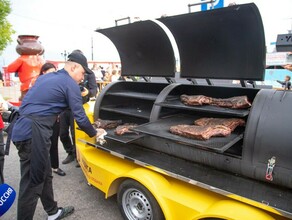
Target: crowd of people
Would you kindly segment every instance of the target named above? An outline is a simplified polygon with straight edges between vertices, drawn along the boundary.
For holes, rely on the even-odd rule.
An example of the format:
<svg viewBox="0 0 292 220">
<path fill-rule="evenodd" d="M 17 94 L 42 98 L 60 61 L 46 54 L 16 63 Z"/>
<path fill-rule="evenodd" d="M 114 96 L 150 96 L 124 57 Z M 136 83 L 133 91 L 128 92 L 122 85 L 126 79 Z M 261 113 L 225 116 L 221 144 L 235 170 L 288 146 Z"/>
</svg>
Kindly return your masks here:
<svg viewBox="0 0 292 220">
<path fill-rule="evenodd" d="M 96 82 L 97 81 L 114 82 L 119 80 L 120 78 L 121 80 L 121 70 L 119 67 L 119 65 L 109 65 L 105 70 L 103 66 L 99 66 L 95 63 L 94 62 L 92 69 L 91 69 L 94 73 L 96 78 Z"/>
</svg>

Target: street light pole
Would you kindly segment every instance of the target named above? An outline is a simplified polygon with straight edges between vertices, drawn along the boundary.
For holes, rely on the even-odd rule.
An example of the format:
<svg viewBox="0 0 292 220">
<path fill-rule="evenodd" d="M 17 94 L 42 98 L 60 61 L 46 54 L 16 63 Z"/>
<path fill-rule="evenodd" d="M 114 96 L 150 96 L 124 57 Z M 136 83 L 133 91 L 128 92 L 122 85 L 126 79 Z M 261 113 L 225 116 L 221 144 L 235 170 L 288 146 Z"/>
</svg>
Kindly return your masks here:
<svg viewBox="0 0 292 220">
<path fill-rule="evenodd" d="M 68 53 L 65 49 L 63 54 L 62 52 L 61 54 L 64 58 L 65 61 L 67 61 L 67 56 L 69 55 L 69 51 Z"/>
</svg>

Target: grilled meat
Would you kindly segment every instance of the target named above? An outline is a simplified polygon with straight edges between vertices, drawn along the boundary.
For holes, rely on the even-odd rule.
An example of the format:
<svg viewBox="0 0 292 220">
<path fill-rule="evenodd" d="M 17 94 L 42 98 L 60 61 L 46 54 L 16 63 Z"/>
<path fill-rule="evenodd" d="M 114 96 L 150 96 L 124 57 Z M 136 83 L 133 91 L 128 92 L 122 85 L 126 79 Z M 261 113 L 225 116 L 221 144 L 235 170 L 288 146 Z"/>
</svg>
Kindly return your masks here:
<svg viewBox="0 0 292 220">
<path fill-rule="evenodd" d="M 214 136 L 221 136 L 225 137 L 230 135 L 231 133 L 231 129 L 227 127 L 220 125 L 210 126 L 206 126 L 186 125 L 176 125 L 170 127 L 170 132 L 174 134 L 189 138 L 200 140 L 207 140 Z"/>
<path fill-rule="evenodd" d="M 109 129 L 113 129 L 122 124 L 122 120 L 106 120 L 98 119 L 94 122 L 93 126 L 96 128 Z"/>
<path fill-rule="evenodd" d="M 213 105 L 221 107 L 237 109 L 242 109 L 251 107 L 251 103 L 248 100 L 247 96 L 239 96 L 223 99 L 217 98 L 213 98 L 202 95 L 190 95 L 192 96 L 185 95 L 181 95 L 180 98 L 183 104 L 192 106 L 209 105 Z"/>
<path fill-rule="evenodd" d="M 201 118 L 199 119 L 194 121 L 194 124 L 200 126 L 208 126 L 221 125 L 230 128 L 232 132 L 233 131 L 239 126 L 245 126 L 245 122 L 243 119 L 233 118 Z"/>
<path fill-rule="evenodd" d="M 212 105 L 214 105 L 227 108 L 239 109 L 243 109 L 251 107 L 251 103 L 248 100 L 247 96 L 237 96 L 235 97 L 228 98 L 224 99 L 221 99 L 213 98 L 211 104 Z"/>
<path fill-rule="evenodd" d="M 194 95 L 190 96 L 186 95 L 181 95 L 180 98 L 183 104 L 188 105 L 195 106 L 202 105 L 211 104 L 212 98 L 202 95 Z"/>
<path fill-rule="evenodd" d="M 136 132 L 129 130 L 138 126 L 138 124 L 136 124 L 126 123 L 126 124 L 118 126 L 115 131 L 116 136 L 117 135 L 121 135 L 120 136 L 126 133 L 136 133 Z"/>
</svg>

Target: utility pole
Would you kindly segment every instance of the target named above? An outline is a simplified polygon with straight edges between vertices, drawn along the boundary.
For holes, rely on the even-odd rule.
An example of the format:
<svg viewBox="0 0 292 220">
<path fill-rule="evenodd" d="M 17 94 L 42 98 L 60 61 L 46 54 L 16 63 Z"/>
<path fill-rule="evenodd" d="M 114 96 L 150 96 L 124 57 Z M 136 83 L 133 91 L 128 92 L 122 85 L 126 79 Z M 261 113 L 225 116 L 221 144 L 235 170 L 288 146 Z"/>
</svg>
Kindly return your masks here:
<svg viewBox="0 0 292 220">
<path fill-rule="evenodd" d="M 65 50 L 63 51 L 65 52 L 60 54 L 64 57 L 64 61 L 67 61 L 67 57 L 69 54 L 69 52 Z"/>
<path fill-rule="evenodd" d="M 290 18 L 291 22 L 291 27 L 289 31 L 288 29 L 288 33 L 291 34 L 292 34 L 292 18 Z"/>
</svg>

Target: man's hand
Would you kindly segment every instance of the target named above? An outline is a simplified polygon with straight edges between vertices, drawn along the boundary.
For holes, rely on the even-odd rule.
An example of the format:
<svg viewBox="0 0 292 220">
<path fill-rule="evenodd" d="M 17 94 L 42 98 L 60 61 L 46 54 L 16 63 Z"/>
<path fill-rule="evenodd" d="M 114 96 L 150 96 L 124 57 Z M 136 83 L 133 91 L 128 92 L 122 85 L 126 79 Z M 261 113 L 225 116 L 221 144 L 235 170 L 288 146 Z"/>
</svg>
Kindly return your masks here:
<svg viewBox="0 0 292 220">
<path fill-rule="evenodd" d="M 89 92 L 88 89 L 87 90 L 84 86 L 83 88 L 85 89 L 81 92 L 81 96 L 83 97 L 87 95 L 88 95 Z"/>
<path fill-rule="evenodd" d="M 105 138 L 104 140 L 105 135 L 107 135 L 107 132 L 103 129 L 97 128 L 96 131 L 97 131 L 96 136 L 96 142 L 101 145 L 105 144 L 106 142 Z"/>
</svg>

